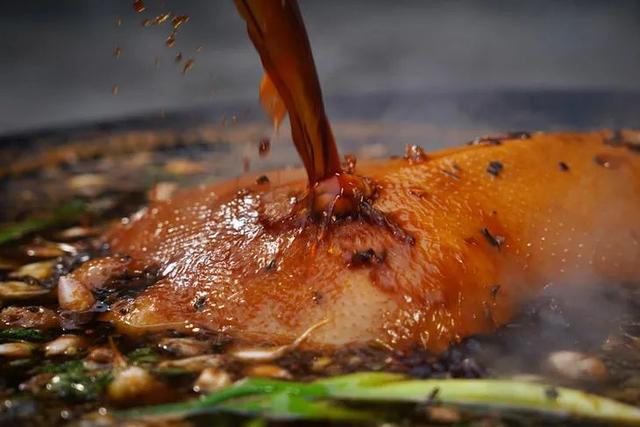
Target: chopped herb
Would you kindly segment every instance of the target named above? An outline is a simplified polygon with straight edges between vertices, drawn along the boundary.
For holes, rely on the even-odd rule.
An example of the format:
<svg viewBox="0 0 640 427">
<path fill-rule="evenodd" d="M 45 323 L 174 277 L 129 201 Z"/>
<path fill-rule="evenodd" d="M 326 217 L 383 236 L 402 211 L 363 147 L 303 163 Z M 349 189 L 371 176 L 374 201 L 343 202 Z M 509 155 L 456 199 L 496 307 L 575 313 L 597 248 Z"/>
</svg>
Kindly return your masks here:
<svg viewBox="0 0 640 427">
<path fill-rule="evenodd" d="M 0 226 L 0 245 L 23 237 L 28 234 L 40 231 L 51 227 L 73 223 L 85 212 L 85 204 L 76 200 L 61 206 L 55 210 L 49 217 L 41 218 L 29 218 L 16 223 Z"/>
<path fill-rule="evenodd" d="M 349 267 L 356 268 L 370 266 L 374 264 L 381 264 L 384 260 L 385 257 L 384 254 L 379 255 L 371 248 L 368 249 L 354 252 L 350 258 Z"/>
<path fill-rule="evenodd" d="M 12 368 L 25 368 L 30 367 L 37 363 L 37 359 L 27 358 L 22 358 L 24 359 L 19 359 L 13 360 L 8 362 L 7 365 L 8 366 Z"/>
<path fill-rule="evenodd" d="M 51 373 L 55 375 L 45 387 L 47 393 L 62 399 L 72 401 L 86 401 L 93 400 L 99 397 L 112 378 L 111 370 L 99 370 L 93 371 L 86 369 L 84 363 L 80 360 L 73 360 L 58 364 L 46 365 L 38 368 L 38 373 Z"/>
<path fill-rule="evenodd" d="M 42 331 L 34 329 L 20 328 L 10 328 L 6 329 L 0 330 L 0 341 L 16 340 L 33 341 L 42 341 L 51 338 L 51 335 Z"/>
<path fill-rule="evenodd" d="M 142 347 L 134 350 L 127 355 L 127 359 L 132 363 L 136 365 L 153 364 L 159 362 L 160 358 L 156 351 L 152 348 L 148 347 Z"/>
<path fill-rule="evenodd" d="M 206 305 L 207 301 L 207 296 L 205 295 L 201 295 L 195 300 L 193 304 L 194 310 L 199 311 L 203 309 Z"/>
<path fill-rule="evenodd" d="M 501 288 L 501 285 L 493 285 L 490 290 L 491 298 L 495 300 L 496 297 Z"/>
<path fill-rule="evenodd" d="M 112 379 L 112 375 L 110 371 L 101 371 L 91 372 L 84 370 L 79 370 L 58 374 L 52 378 L 46 387 L 47 392 L 65 400 L 78 401 L 87 401 L 97 399 Z"/>
<path fill-rule="evenodd" d="M 499 250 L 505 241 L 505 237 L 499 235 L 495 235 L 490 232 L 488 228 L 484 227 L 481 231 L 486 240 L 493 246 L 497 247 Z"/>
<path fill-rule="evenodd" d="M 254 418 L 247 421 L 247 422 L 243 424 L 243 427 L 267 427 L 268 423 L 266 419 L 262 418 Z"/>
<path fill-rule="evenodd" d="M 491 161 L 486 169 L 488 173 L 495 177 L 498 177 L 502 171 L 503 171 L 504 167 L 502 163 L 498 161 Z"/>
<path fill-rule="evenodd" d="M 57 364 L 48 364 L 38 367 L 37 372 L 40 373 L 51 373 L 55 374 L 62 373 L 84 369 L 84 366 L 82 360 L 72 360 Z"/>
</svg>

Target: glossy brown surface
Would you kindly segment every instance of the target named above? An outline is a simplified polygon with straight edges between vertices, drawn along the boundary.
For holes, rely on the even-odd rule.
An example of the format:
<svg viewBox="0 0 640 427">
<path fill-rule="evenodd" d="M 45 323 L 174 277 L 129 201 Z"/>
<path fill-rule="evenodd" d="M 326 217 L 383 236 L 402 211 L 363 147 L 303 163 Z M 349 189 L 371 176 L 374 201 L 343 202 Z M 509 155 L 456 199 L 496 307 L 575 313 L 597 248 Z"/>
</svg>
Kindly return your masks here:
<svg viewBox="0 0 640 427">
<path fill-rule="evenodd" d="M 437 153 L 357 165 L 355 173 L 368 178 L 376 193 L 373 207 L 415 240 L 413 244 L 393 233 L 391 229 L 363 219 L 339 220 L 324 229 L 298 210 L 307 185 L 302 171 L 270 173 L 268 183 L 256 184 L 252 178 L 182 191 L 169 201 L 154 203 L 113 229 L 107 236 L 114 253 L 131 255 L 134 268 L 158 268 L 160 279 L 132 300 L 121 300 L 109 316 L 126 334 L 152 330 L 204 328 L 228 333 L 242 340 L 289 343 L 317 322 L 329 321 L 315 330 L 304 343 L 314 347 L 377 342 L 393 347 L 421 346 L 436 350 L 467 335 L 490 331 L 505 323 L 524 300 L 549 282 L 581 284 L 640 280 L 640 156 L 637 151 L 638 133 L 601 132 L 584 134 L 559 133 L 486 140 L 478 144 Z"/>
</svg>

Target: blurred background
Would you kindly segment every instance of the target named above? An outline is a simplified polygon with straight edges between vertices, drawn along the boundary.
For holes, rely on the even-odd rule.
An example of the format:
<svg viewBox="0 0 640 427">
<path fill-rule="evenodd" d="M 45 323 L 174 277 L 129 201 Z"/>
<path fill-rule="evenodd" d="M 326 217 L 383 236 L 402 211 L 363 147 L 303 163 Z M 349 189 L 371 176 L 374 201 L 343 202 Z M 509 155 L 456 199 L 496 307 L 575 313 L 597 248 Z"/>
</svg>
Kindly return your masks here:
<svg viewBox="0 0 640 427">
<path fill-rule="evenodd" d="M 619 92 L 632 92 L 640 89 L 640 1 L 568 1 L 456 0 L 438 1 L 300 0 L 330 112 L 333 98 L 343 96 L 356 97 L 374 93 L 394 94 L 382 115 L 409 115 L 414 104 L 401 94 L 466 92 L 535 91 L 550 89 Z M 135 13 L 132 0 L 30 0 L 3 2 L 0 18 L 0 134 L 182 109 L 214 104 L 255 105 L 261 65 L 231 0 L 145 0 L 146 11 Z M 172 48 L 164 43 L 171 30 L 170 23 L 145 27 L 141 23 L 165 12 L 191 17 L 179 30 Z M 194 59 L 192 69 L 182 74 L 187 60 Z M 180 52 L 183 60 L 175 62 Z"/>
</svg>

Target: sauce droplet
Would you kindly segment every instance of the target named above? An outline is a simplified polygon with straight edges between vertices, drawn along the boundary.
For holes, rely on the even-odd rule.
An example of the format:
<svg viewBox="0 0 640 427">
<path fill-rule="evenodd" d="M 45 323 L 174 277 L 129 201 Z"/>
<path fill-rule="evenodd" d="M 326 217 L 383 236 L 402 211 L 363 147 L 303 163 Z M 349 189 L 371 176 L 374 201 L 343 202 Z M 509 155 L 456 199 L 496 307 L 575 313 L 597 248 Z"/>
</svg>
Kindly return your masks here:
<svg viewBox="0 0 640 427">
<path fill-rule="evenodd" d="M 175 16 L 172 20 L 172 25 L 175 31 L 176 30 L 180 27 L 180 26 L 189 21 L 189 16 L 183 15 L 179 16 Z"/>
<path fill-rule="evenodd" d="M 179 62 L 182 60 L 182 56 L 183 57 L 181 52 L 178 52 L 175 57 L 175 62 Z"/>
<path fill-rule="evenodd" d="M 272 121 L 275 130 L 277 131 L 287 111 L 284 103 L 268 74 L 265 73 L 260 84 L 259 93 L 259 97 L 263 108 Z"/>
<path fill-rule="evenodd" d="M 121 55 L 122 51 L 123 50 L 119 47 L 115 47 L 113 52 L 113 56 L 117 59 L 119 59 Z"/>
<path fill-rule="evenodd" d="M 154 24 L 159 25 L 157 24 L 161 24 L 167 21 L 171 15 L 172 14 L 168 12 L 157 16 L 154 20 Z"/>
<path fill-rule="evenodd" d="M 119 86 L 116 84 L 115 83 L 112 87 L 112 91 L 111 89 L 112 95 L 118 95 L 119 91 Z"/>
<path fill-rule="evenodd" d="M 265 157 L 270 152 L 271 146 L 271 142 L 269 138 L 267 137 L 262 137 L 259 143 L 259 154 L 261 157 Z"/>
<path fill-rule="evenodd" d="M 345 155 L 345 165 L 344 167 L 345 173 L 349 174 L 353 174 L 355 171 L 356 164 L 357 162 L 357 158 L 352 154 L 349 154 Z"/>
<path fill-rule="evenodd" d="M 175 43 L 175 31 L 173 31 L 167 38 L 165 43 L 168 48 L 173 47 Z"/>
<path fill-rule="evenodd" d="M 138 13 L 141 13 L 146 10 L 146 7 L 143 0 L 134 0 L 133 6 L 135 11 Z"/>
<path fill-rule="evenodd" d="M 182 73 L 185 74 L 193 68 L 195 61 L 194 59 L 188 59 L 185 63 L 183 67 Z"/>
</svg>

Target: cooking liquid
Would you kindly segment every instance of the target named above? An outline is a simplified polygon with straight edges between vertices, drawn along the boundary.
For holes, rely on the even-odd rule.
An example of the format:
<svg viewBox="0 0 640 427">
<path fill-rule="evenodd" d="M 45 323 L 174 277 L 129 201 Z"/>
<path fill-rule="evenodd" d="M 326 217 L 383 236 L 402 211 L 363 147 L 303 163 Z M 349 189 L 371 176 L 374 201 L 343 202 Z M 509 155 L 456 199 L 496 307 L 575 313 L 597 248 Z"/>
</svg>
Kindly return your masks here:
<svg viewBox="0 0 640 427">
<path fill-rule="evenodd" d="M 241 15 L 246 21 L 249 35 L 259 54 L 266 73 L 261 85 L 260 93 L 263 106 L 277 127 L 284 116 L 285 107 L 289 114 L 293 142 L 302 160 L 308 176 L 311 192 L 312 211 L 343 215 L 355 211 L 364 197 L 370 196 L 369 187 L 361 178 L 343 173 L 338 152 L 330 125 L 325 112 L 320 86 L 307 34 L 297 2 L 293 0 L 236 0 L 236 5 Z"/>
</svg>

